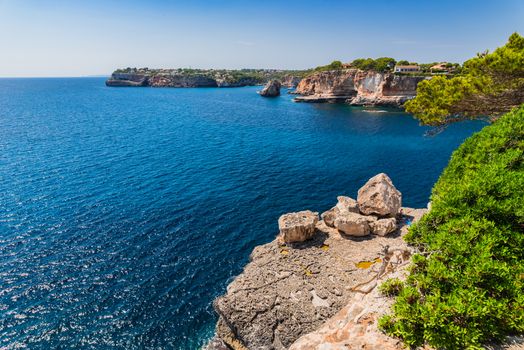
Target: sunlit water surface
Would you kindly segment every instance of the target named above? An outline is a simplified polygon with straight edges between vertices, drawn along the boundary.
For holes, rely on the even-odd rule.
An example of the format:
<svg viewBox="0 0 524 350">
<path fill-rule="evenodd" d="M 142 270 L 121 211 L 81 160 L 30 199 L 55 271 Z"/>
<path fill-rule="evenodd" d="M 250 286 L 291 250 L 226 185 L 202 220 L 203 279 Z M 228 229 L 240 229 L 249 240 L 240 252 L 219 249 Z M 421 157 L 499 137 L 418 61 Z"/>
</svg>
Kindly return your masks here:
<svg viewBox="0 0 524 350">
<path fill-rule="evenodd" d="M 278 231 L 277 218 L 283 213 L 305 209 L 323 211 L 334 205 L 337 195 L 356 196 L 357 189 L 376 173 L 387 172 L 402 193 L 405 206 L 426 207 L 431 188 L 456 147 L 483 124 L 470 122 L 454 125 L 434 137 L 423 136 L 427 130 L 405 113 L 389 110 L 367 110 L 332 104 L 293 104 L 291 94 L 268 100 L 257 95 L 255 87 L 223 89 L 208 88 L 196 89 L 108 88 L 100 78 L 76 79 L 0 79 L 0 348 L 54 349 L 59 348 L 108 349 L 196 349 L 212 334 L 216 317 L 212 309 L 212 299 L 224 292 L 228 282 L 240 272 L 254 246 L 271 241 Z"/>
</svg>

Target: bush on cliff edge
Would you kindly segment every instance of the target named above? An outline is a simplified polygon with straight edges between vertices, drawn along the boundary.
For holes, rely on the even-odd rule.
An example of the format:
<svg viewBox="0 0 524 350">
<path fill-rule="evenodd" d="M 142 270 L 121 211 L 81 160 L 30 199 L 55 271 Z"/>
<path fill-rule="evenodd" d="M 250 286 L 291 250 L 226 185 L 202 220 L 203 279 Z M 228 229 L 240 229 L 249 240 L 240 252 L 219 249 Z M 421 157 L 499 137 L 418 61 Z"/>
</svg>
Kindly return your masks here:
<svg viewBox="0 0 524 350">
<path fill-rule="evenodd" d="M 390 334 L 402 338 L 406 344 L 413 346 L 427 343 L 433 347 L 446 349 L 479 348 L 483 343 L 502 339 L 509 334 L 524 334 L 524 104 L 468 139 L 453 154 L 451 160 L 434 187 L 432 195 L 432 210 L 411 228 L 405 239 L 420 249 L 421 253 L 414 256 L 410 274 L 394 304 L 392 315 L 387 315 L 380 320 L 380 326 Z"/>
</svg>

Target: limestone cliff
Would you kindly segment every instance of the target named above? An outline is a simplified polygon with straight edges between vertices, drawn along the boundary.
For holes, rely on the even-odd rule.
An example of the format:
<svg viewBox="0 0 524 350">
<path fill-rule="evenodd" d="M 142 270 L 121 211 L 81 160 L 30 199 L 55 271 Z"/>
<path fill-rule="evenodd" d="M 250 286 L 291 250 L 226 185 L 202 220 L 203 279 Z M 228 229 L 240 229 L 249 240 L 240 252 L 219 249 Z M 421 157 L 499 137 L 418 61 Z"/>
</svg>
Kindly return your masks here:
<svg viewBox="0 0 524 350">
<path fill-rule="evenodd" d="M 353 105 L 381 105 L 400 106 L 406 101 L 412 98 L 416 95 L 416 90 L 417 84 L 426 78 L 417 76 L 406 76 L 370 71 L 363 71 L 356 69 L 346 69 L 344 70 L 339 70 L 319 72 L 309 76 L 301 80 L 297 87 L 296 93 L 302 96 L 298 96 L 295 100 L 299 102 L 346 102 Z"/>
<path fill-rule="evenodd" d="M 299 80 L 296 76 L 303 75 L 302 71 L 279 70 L 269 69 L 246 69 L 236 70 L 214 69 L 169 69 L 127 68 L 116 70 L 106 82 L 106 86 L 127 86 L 176 87 L 180 88 L 191 87 L 236 87 L 262 85 L 271 80 L 284 80 L 285 86 L 295 87 Z"/>
</svg>

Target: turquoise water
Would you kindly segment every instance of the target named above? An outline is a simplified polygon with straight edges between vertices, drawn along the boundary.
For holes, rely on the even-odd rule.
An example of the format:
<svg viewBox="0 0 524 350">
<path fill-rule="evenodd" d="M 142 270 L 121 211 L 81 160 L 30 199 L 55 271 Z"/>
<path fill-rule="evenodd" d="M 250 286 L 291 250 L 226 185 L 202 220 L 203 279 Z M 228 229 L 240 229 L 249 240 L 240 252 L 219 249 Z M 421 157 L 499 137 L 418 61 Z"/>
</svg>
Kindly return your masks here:
<svg viewBox="0 0 524 350">
<path fill-rule="evenodd" d="M 103 78 L 79 79 L 0 79 L 0 348 L 54 349 L 59 348 L 106 349 L 140 349 L 147 348 L 196 349 L 212 334 L 216 318 L 211 307 L 212 299 L 224 292 L 228 282 L 240 272 L 254 246 L 271 241 L 278 232 L 277 217 L 286 212 L 307 209 L 323 211 L 335 204 L 337 194 L 355 196 L 358 188 L 377 172 L 387 172 L 403 194 L 405 206 L 426 207 L 430 190 L 453 150 L 468 136 L 482 127 L 482 123 L 460 123 L 431 138 L 424 136 L 426 130 L 408 115 L 397 111 L 371 112 L 342 105 L 325 104 L 319 105 L 293 103 L 289 94 L 272 100 L 258 97 L 255 87 L 227 89 L 206 88 L 200 89 L 105 88 Z"/>
</svg>

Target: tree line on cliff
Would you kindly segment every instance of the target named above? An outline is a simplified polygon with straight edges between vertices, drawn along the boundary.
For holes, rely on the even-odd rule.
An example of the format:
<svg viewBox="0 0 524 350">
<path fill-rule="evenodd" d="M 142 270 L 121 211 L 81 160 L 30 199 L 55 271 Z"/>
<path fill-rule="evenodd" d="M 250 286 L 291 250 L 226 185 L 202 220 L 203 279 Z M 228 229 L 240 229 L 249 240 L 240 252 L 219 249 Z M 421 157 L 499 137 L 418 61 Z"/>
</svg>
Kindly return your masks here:
<svg viewBox="0 0 524 350">
<path fill-rule="evenodd" d="M 461 73 L 453 77 L 437 76 L 419 83 L 417 89 L 417 96 L 405 104 L 406 110 L 426 125 L 443 125 L 467 119 L 487 118 L 492 121 L 497 119 L 503 114 L 524 103 L 524 38 L 517 33 L 513 33 L 506 44 L 491 53 L 486 51 L 469 60 L 464 63 Z"/>
<path fill-rule="evenodd" d="M 382 289 L 386 294 L 396 294 L 396 299 L 391 314 L 384 316 L 379 323 L 380 327 L 391 335 L 401 338 L 407 345 L 414 347 L 426 344 L 439 349 L 482 349 L 484 344 L 495 341 L 502 341 L 507 335 L 524 335 L 524 83 L 524 38 L 515 33 L 510 36 L 508 43 L 491 53 L 485 52 L 466 62 L 460 75 L 453 77 L 436 77 L 419 83 L 416 98 L 406 103 L 406 109 L 420 119 L 423 124 L 443 125 L 466 119 L 487 118 L 493 123 L 465 141 L 453 154 L 450 162 L 433 188 L 431 211 L 412 227 L 405 239 L 416 247 L 419 253 L 413 257 L 409 276 L 404 283 L 397 280 L 387 282 Z"/>
</svg>

